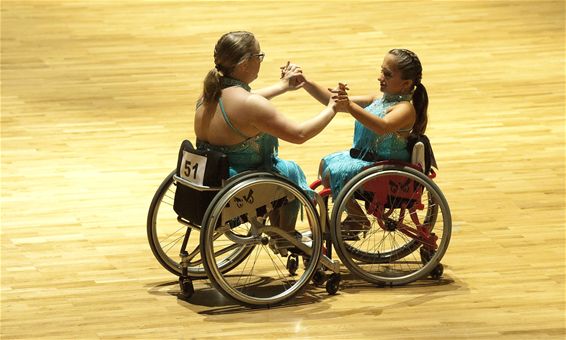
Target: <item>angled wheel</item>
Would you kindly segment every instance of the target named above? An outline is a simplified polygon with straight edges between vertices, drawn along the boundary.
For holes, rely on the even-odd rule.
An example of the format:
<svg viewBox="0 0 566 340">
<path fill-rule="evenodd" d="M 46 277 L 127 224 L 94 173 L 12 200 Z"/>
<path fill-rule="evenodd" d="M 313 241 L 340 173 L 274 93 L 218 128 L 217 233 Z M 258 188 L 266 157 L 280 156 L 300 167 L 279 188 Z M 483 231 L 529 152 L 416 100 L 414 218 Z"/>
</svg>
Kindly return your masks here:
<svg viewBox="0 0 566 340">
<path fill-rule="evenodd" d="M 173 204 L 177 185 L 172 178 L 176 171 L 172 171 L 163 181 L 155 193 L 150 206 L 147 219 L 147 234 L 150 247 L 154 256 L 163 267 L 175 275 L 180 276 L 182 272 L 180 264 L 180 255 L 184 240 L 186 239 L 185 251 L 189 254 L 186 259 L 188 276 L 194 278 L 202 278 L 206 276 L 201 257 L 199 245 L 201 227 L 180 219 L 173 209 Z M 246 258 L 248 249 L 238 247 L 232 244 L 225 248 L 223 257 L 218 258 L 223 271 L 228 271 Z"/>
<path fill-rule="evenodd" d="M 293 297 L 307 284 L 315 272 L 320 258 L 322 246 L 322 233 L 317 213 L 309 198 L 297 187 L 286 179 L 267 173 L 257 173 L 253 176 L 240 178 L 227 185 L 215 198 L 205 214 L 200 242 L 206 271 L 213 285 L 226 296 L 246 305 L 255 306 L 275 305 Z M 227 244 L 236 244 L 250 250 L 249 256 L 229 273 L 223 272 L 219 266 L 216 257 L 218 250 L 225 248 Z M 287 271 L 287 257 L 289 253 L 311 258 L 305 267 L 295 266 L 293 276 Z M 296 220 L 293 224 L 292 216 L 296 216 Z"/>
<path fill-rule="evenodd" d="M 449 208 L 444 196 L 436 184 L 422 173 L 407 166 L 391 165 L 380 165 L 362 171 L 347 183 L 335 202 L 330 225 L 333 242 L 339 257 L 349 270 L 369 282 L 380 284 L 399 285 L 408 283 L 425 277 L 433 271 L 442 258 L 448 246 L 451 234 L 451 218 Z"/>
</svg>

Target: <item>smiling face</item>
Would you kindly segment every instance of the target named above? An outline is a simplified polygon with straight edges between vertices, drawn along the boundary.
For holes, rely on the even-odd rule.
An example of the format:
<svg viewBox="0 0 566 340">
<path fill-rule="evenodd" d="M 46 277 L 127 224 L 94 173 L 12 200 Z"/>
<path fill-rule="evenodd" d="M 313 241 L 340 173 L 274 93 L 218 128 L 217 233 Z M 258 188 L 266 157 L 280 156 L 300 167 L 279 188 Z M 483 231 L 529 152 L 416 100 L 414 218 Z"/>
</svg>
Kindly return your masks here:
<svg viewBox="0 0 566 340">
<path fill-rule="evenodd" d="M 397 56 L 388 53 L 385 57 L 381 66 L 381 71 L 380 75 L 378 79 L 380 84 L 380 91 L 384 93 L 389 94 L 396 95 L 407 94 L 411 91 L 412 85 L 412 80 L 403 80 L 401 77 L 401 73 L 398 69 L 397 64 Z"/>
</svg>

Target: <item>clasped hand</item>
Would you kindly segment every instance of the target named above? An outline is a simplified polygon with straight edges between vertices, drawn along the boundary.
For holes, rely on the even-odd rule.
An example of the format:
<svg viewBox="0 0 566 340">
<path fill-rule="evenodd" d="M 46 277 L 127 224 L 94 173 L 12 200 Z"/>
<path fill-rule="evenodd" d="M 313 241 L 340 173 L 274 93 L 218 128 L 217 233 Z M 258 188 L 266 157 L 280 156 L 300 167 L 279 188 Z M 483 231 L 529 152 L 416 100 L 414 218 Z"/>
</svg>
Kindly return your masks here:
<svg viewBox="0 0 566 340">
<path fill-rule="evenodd" d="M 333 89 L 329 88 L 328 89 L 332 94 L 329 101 L 329 106 L 332 106 L 336 112 L 348 112 L 349 103 L 349 99 L 348 95 L 347 90 L 349 90 L 347 84 L 341 83 L 339 82 L 337 86 Z"/>
<path fill-rule="evenodd" d="M 306 81 L 302 71 L 301 67 L 295 64 L 291 64 L 289 60 L 286 65 L 280 67 L 281 75 L 280 80 L 287 84 L 287 90 L 291 90 L 291 91 L 299 89 L 303 87 Z"/>
</svg>

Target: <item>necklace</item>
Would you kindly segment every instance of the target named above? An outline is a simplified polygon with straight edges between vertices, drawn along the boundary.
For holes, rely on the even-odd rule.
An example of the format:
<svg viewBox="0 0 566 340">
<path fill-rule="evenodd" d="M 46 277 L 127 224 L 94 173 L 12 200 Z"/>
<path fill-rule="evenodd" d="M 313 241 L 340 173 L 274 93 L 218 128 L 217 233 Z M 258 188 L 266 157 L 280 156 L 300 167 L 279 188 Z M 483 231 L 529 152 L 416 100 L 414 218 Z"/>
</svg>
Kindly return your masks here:
<svg viewBox="0 0 566 340">
<path fill-rule="evenodd" d="M 225 88 L 233 86 L 238 86 L 249 92 L 251 91 L 251 87 L 246 83 L 236 79 L 225 76 L 221 78 L 221 84 L 222 88 Z"/>
<path fill-rule="evenodd" d="M 383 101 L 386 102 L 393 102 L 406 101 L 410 101 L 412 98 L 412 94 L 398 95 L 388 94 L 384 94 L 383 97 Z"/>
</svg>

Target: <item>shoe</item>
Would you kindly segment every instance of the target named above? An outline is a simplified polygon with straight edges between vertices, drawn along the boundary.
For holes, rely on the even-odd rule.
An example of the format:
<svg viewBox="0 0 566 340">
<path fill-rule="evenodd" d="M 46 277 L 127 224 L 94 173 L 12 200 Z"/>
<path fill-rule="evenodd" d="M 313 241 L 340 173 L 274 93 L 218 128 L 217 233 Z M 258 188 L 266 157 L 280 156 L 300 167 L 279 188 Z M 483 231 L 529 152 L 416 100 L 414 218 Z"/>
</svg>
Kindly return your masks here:
<svg viewBox="0 0 566 340">
<path fill-rule="evenodd" d="M 371 228 L 370 220 L 364 217 L 356 218 L 352 218 L 349 214 L 342 223 L 342 239 L 346 241 L 356 241 L 361 239 L 360 235 L 363 235 L 364 238 L 366 234 Z"/>
<path fill-rule="evenodd" d="M 289 250 L 298 250 L 295 244 L 292 243 L 288 240 L 277 234 L 271 236 L 269 242 L 269 246 L 275 254 L 281 254 L 281 256 L 286 257 Z M 304 236 L 299 232 L 294 230 L 288 233 L 291 237 L 295 239 L 299 242 L 302 242 Z"/>
</svg>

